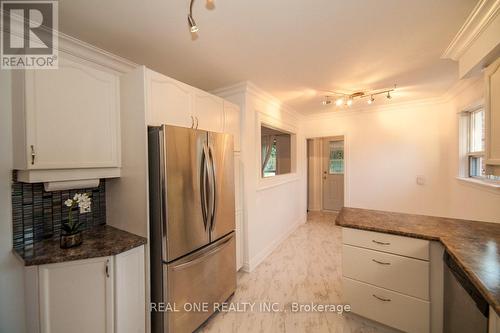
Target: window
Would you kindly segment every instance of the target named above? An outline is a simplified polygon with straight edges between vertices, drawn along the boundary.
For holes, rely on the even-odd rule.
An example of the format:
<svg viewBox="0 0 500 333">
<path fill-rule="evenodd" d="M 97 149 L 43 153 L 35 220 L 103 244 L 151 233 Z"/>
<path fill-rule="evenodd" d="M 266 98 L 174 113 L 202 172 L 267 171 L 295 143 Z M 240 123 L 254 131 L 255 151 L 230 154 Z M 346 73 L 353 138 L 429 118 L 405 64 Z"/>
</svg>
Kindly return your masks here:
<svg viewBox="0 0 500 333">
<path fill-rule="evenodd" d="M 329 141 L 329 148 L 330 151 L 329 156 L 329 174 L 344 174 L 344 141 Z"/>
<path fill-rule="evenodd" d="M 292 135 L 288 133 L 265 126 L 261 126 L 261 159 L 262 177 L 266 178 L 282 174 L 292 173 Z"/>
<path fill-rule="evenodd" d="M 482 107 L 466 113 L 467 121 L 467 147 L 468 169 L 468 177 L 484 177 L 485 175 L 484 155 L 485 145 L 485 120 L 484 122 L 485 114 L 484 110 Z"/>
</svg>

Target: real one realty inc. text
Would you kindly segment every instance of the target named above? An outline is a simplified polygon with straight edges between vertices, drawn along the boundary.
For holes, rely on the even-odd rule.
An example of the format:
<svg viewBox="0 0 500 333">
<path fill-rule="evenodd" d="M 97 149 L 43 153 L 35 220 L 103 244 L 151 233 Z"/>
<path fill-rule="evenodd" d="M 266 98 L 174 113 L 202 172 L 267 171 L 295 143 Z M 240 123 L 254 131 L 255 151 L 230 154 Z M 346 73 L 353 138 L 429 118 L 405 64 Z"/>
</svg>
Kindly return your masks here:
<svg viewBox="0 0 500 333">
<path fill-rule="evenodd" d="M 346 312 L 350 312 L 352 307 L 348 304 L 335 304 L 305 303 L 293 302 L 285 304 L 277 302 L 196 302 L 187 302 L 182 304 L 158 302 L 160 303 L 150 303 L 150 312 L 233 312 L 237 313 L 250 312 L 264 312 L 262 313 L 277 312 L 306 313 L 336 313 L 340 315 Z"/>
</svg>

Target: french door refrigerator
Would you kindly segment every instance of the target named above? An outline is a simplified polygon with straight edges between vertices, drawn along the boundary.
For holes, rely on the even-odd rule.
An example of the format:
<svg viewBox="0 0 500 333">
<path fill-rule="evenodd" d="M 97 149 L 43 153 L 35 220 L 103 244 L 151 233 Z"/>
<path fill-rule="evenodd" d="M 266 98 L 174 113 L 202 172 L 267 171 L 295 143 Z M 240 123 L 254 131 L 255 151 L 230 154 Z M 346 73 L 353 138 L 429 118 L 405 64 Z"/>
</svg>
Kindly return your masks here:
<svg viewBox="0 0 500 333">
<path fill-rule="evenodd" d="M 213 312 L 213 302 L 221 303 L 225 301 L 236 291 L 235 208 L 234 192 L 233 139 L 231 135 L 173 126 L 164 125 L 160 127 L 148 127 L 149 160 L 150 226 L 151 290 L 151 325 L 153 333 L 191 332 L 200 326 Z"/>
</svg>

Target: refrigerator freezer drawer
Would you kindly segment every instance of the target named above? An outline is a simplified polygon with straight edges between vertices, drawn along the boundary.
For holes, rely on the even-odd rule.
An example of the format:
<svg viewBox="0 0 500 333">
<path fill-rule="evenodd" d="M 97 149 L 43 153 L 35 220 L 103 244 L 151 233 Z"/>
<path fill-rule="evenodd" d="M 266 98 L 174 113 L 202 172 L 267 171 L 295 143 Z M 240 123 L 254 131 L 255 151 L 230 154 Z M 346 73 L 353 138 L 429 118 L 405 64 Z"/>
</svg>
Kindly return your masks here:
<svg viewBox="0 0 500 333">
<path fill-rule="evenodd" d="M 186 332 L 192 332 L 197 328 L 213 314 L 214 302 L 221 303 L 228 299 L 234 292 L 236 288 L 236 282 L 235 267 L 236 263 L 235 252 L 235 242 L 234 231 L 218 241 L 185 257 L 164 266 L 164 277 L 167 288 L 165 298 L 170 306 L 178 311 L 165 312 L 165 322 L 169 332 L 181 333 Z M 186 311 L 190 308 L 198 307 L 203 310 L 204 305 L 207 311 Z"/>
</svg>

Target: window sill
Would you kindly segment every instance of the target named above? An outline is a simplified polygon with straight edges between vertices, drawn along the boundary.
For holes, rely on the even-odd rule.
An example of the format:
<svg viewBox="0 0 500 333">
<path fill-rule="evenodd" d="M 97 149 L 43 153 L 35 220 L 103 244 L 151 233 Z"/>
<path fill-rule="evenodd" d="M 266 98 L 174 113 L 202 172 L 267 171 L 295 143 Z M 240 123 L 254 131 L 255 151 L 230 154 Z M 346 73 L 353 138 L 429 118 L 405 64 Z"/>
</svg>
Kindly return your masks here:
<svg viewBox="0 0 500 333">
<path fill-rule="evenodd" d="M 456 179 L 460 181 L 471 185 L 489 189 L 493 190 L 497 193 L 500 193 L 500 183 L 492 181 L 478 179 L 474 178 L 464 177 L 456 177 Z"/>
<path fill-rule="evenodd" d="M 260 178 L 258 185 L 257 191 L 261 191 L 276 187 L 287 183 L 292 182 L 299 180 L 297 173 L 288 173 L 290 174 L 285 174 L 269 177 L 264 178 Z"/>
</svg>

